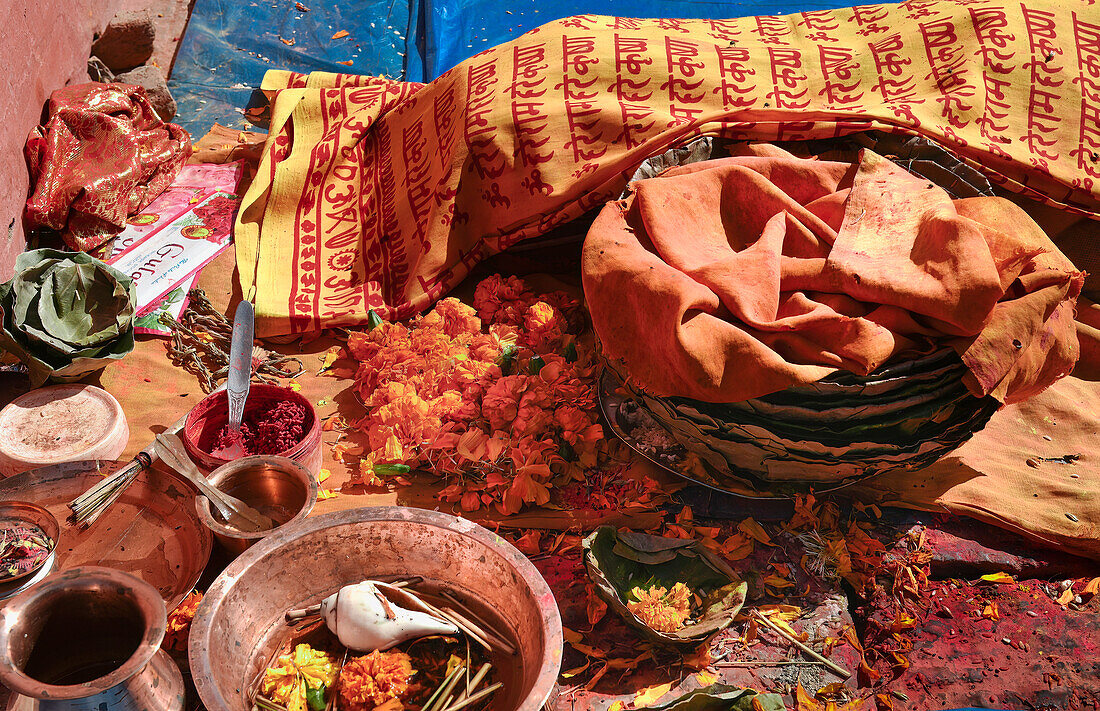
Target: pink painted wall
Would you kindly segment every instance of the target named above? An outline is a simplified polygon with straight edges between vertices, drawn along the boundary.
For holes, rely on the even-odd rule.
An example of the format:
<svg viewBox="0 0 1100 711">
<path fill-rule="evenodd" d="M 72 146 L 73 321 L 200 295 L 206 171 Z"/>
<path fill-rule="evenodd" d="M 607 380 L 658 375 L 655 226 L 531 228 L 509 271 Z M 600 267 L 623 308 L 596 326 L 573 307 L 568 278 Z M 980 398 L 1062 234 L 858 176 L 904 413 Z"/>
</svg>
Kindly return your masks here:
<svg viewBox="0 0 1100 711">
<path fill-rule="evenodd" d="M 28 177 L 22 150 L 28 134 L 39 122 L 44 105 L 52 91 L 67 84 L 88 81 L 85 69 L 93 34 L 103 28 L 119 7 L 119 0 L 0 0 L 0 282 L 10 278 L 16 256 L 26 248 L 22 224 L 22 209 L 28 193 Z"/>
</svg>

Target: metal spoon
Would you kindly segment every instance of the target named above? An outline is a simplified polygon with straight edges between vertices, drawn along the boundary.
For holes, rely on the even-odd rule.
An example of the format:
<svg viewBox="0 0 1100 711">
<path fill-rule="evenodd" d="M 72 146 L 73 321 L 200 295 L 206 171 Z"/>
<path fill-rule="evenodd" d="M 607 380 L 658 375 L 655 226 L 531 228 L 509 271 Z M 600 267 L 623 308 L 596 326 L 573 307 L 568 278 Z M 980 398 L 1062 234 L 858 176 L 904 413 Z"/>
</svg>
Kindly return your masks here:
<svg viewBox="0 0 1100 711">
<path fill-rule="evenodd" d="M 252 370 L 252 355 L 254 332 L 254 308 L 250 301 L 242 300 L 236 309 L 231 340 L 228 380 L 226 386 L 229 413 L 230 443 L 212 454 L 222 459 L 233 460 L 245 456 L 240 431 L 246 402 L 250 387 L 250 381 Z"/>
<path fill-rule="evenodd" d="M 250 532 L 269 530 L 275 526 L 272 520 L 240 500 L 225 493 L 213 486 L 191 461 L 177 435 L 157 434 L 155 442 L 156 452 L 162 461 L 191 482 L 212 502 L 229 524 L 243 531 Z"/>
</svg>

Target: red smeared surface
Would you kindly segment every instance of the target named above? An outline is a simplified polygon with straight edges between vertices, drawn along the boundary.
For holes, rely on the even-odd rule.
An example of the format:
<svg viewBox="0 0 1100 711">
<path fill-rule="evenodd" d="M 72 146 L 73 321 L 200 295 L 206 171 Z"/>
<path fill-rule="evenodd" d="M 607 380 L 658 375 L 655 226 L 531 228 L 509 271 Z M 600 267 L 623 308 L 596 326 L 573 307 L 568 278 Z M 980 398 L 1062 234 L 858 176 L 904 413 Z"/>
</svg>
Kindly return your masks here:
<svg viewBox="0 0 1100 711">
<path fill-rule="evenodd" d="M 973 584 L 960 581 L 931 581 L 928 591 L 929 610 L 919 616 L 917 628 L 903 635 L 913 646 L 907 655 L 911 666 L 895 678 L 884 659 L 874 665 L 884 675 L 879 689 L 903 692 L 910 700 L 894 708 L 925 709 L 965 707 L 1051 709 L 1095 708 L 1100 699 L 1100 638 L 1096 635 L 1097 607 L 1093 604 L 1080 611 L 1064 610 L 1052 600 L 1038 579 L 1005 585 Z M 864 645 L 871 646 L 884 635 L 870 621 Z M 980 616 L 989 602 L 997 602 L 998 620 Z"/>
<path fill-rule="evenodd" d="M 932 551 L 931 570 L 934 577 L 943 578 L 958 576 L 972 578 L 984 573 L 1004 572 L 1023 578 L 1083 577 L 1093 575 L 1099 569 L 1092 561 L 1065 552 L 1041 548 L 1039 544 L 970 519 L 950 517 L 936 522 L 927 531 L 928 544 Z"/>
<path fill-rule="evenodd" d="M 883 591 L 854 612 L 870 666 L 881 676 L 872 682 L 877 693 L 901 692 L 908 699 L 892 701 L 896 711 L 975 707 L 979 708 L 1051 710 L 1096 708 L 1100 700 L 1100 640 L 1095 633 L 1100 626 L 1100 600 L 1090 600 L 1086 593 L 1080 610 L 1064 609 L 1053 600 L 1060 591 L 1057 582 L 1017 575 L 1018 582 L 999 584 L 978 580 L 982 573 L 1046 568 L 1048 572 L 1080 566 L 1079 560 L 1052 560 L 1043 565 L 1038 553 L 1030 559 L 1031 548 L 1004 534 L 1000 546 L 992 546 L 991 532 L 974 523 L 965 535 L 956 522 L 943 522 L 953 533 L 927 527 L 927 540 L 938 546 L 932 550 L 932 570 L 955 570 L 967 579 L 929 579 L 922 585 L 919 599 L 907 601 L 904 611 L 916 620 L 910 629 L 897 629 L 897 603 Z M 886 558 L 903 556 L 902 546 L 894 546 Z M 1082 592 L 1089 577 L 1075 581 L 1073 589 Z M 1005 569 L 989 571 L 997 562 L 1007 565 Z"/>
<path fill-rule="evenodd" d="M 964 708 L 1062 710 L 1100 708 L 1100 599 L 1084 591 L 1094 574 L 1071 573 L 1091 564 L 1079 559 L 1046 555 L 1032 545 L 976 523 L 911 518 L 903 522 L 875 521 L 869 532 L 886 545 L 886 555 L 878 566 L 878 588 L 871 600 L 861 604 L 856 595 L 845 596 L 838 583 L 818 579 L 802 570 L 803 542 L 767 526 L 775 546 L 759 545 L 744 559 L 727 561 L 750 586 L 747 608 L 782 602 L 800 607 L 805 616 L 789 623 L 818 650 L 828 645 L 827 657 L 855 673 L 845 686 L 849 698 L 864 699 L 863 709 L 878 708 L 906 711 Z M 618 701 L 627 709 L 640 689 L 671 682 L 668 700 L 712 681 L 782 693 L 799 682 L 812 694 L 823 687 L 838 693 L 837 678 L 818 667 L 766 667 L 760 661 L 804 658 L 785 641 L 762 629 L 747 648 L 741 638 L 748 622 L 743 618 L 709 641 L 709 656 L 696 649 L 673 650 L 646 643 L 610 610 L 594 618 L 584 568 L 576 547 L 561 555 L 547 555 L 545 546 L 529 551 L 556 596 L 567 633 L 561 677 L 547 707 L 556 711 L 605 711 Z M 1079 609 L 1065 609 L 1054 601 L 1062 577 L 1074 576 L 1073 590 L 1084 599 Z M 778 568 L 789 567 L 788 579 L 794 584 L 781 599 L 760 580 Z M 996 584 L 977 580 L 982 573 L 1011 571 L 1018 582 Z M 852 633 L 865 650 L 868 667 L 861 670 L 859 651 L 846 637 Z M 719 542 L 733 531 L 732 522 L 708 521 L 720 528 Z M 729 667 L 724 662 L 744 662 L 757 666 Z M 964 577 L 945 580 L 940 570 Z M 915 584 L 916 595 L 902 590 Z"/>
<path fill-rule="evenodd" d="M 270 454 L 280 454 L 296 446 L 304 438 L 307 415 L 305 407 L 300 403 L 289 401 L 280 401 L 270 406 L 252 413 L 242 422 L 240 434 L 234 434 L 227 424 L 212 441 L 209 447 L 209 453 L 216 452 L 233 444 L 241 444 L 247 455 Z"/>
</svg>

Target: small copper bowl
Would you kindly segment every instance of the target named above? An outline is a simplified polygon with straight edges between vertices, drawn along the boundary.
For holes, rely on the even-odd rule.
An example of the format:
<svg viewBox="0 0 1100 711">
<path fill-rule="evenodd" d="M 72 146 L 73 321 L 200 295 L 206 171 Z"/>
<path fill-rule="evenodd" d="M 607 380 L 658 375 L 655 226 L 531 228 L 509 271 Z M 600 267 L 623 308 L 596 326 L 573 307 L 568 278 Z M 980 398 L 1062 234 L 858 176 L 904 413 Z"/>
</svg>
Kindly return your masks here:
<svg viewBox="0 0 1100 711">
<path fill-rule="evenodd" d="M 33 525 L 41 529 L 45 536 L 51 542 L 51 549 L 49 555 L 36 565 L 14 576 L 0 578 L 0 584 L 6 587 L 13 583 L 26 580 L 43 568 L 54 564 L 56 549 L 60 533 L 58 521 L 47 509 L 33 503 L 18 501 L 2 501 L 0 505 L 0 521 Z"/>
<path fill-rule="evenodd" d="M 273 520 L 275 527 L 264 531 L 246 532 L 228 525 L 205 496 L 197 496 L 195 500 L 198 516 L 213 533 L 216 540 L 230 555 L 237 556 L 254 543 L 287 525 L 305 518 L 312 510 L 317 501 L 318 483 L 312 473 L 303 465 L 286 457 L 266 455 L 258 455 L 238 459 L 216 469 L 208 478 L 216 488 L 248 504 Z"/>
</svg>

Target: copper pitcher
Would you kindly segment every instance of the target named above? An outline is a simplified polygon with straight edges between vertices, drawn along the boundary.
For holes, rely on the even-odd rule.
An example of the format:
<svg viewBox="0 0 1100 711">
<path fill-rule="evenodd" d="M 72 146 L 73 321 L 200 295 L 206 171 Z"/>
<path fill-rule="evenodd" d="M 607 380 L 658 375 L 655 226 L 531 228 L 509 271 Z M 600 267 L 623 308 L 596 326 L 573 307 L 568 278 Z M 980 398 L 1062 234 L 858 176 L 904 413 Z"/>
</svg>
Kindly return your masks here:
<svg viewBox="0 0 1100 711">
<path fill-rule="evenodd" d="M 49 577 L 12 598 L 0 612 L 0 681 L 11 693 L 2 708 L 8 711 L 182 711 L 184 700 L 183 679 L 174 661 L 160 647 L 166 628 L 166 607 L 158 591 L 148 584 L 119 570 L 90 566 L 69 569 Z"/>
</svg>

